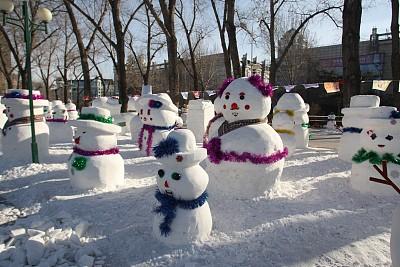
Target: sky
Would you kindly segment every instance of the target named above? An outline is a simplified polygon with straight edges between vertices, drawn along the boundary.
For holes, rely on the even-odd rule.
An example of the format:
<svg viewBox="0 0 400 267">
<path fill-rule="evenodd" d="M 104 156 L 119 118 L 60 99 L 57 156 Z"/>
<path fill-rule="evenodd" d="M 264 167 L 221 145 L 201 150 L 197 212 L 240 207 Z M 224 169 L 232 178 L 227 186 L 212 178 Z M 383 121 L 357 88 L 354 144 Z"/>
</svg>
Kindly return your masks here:
<svg viewBox="0 0 400 267">
<path fill-rule="evenodd" d="M 391 6 L 389 0 L 371 0 L 367 1 L 363 1 L 363 9 L 361 25 L 361 35 L 360 33 L 361 40 L 369 40 L 370 35 L 373 27 L 377 27 L 379 33 L 390 32 L 391 16 Z M 341 44 L 341 33 L 342 29 L 336 27 L 336 26 L 333 22 L 326 18 L 316 18 L 310 22 L 308 29 L 310 34 L 313 38 L 314 42 L 314 46 L 323 46 L 337 44 Z M 250 40 L 242 35 L 238 35 L 238 45 L 240 57 L 246 53 L 250 56 L 251 51 Z M 257 56 L 259 61 L 267 58 L 266 52 L 260 47 L 254 47 L 253 56 Z M 109 78 L 113 78 L 112 65 L 107 63 L 103 64 L 102 68 L 105 73 L 105 77 Z M 156 61 L 161 63 L 165 57 L 166 59 L 166 53 L 162 53 Z M 216 32 L 215 45 L 216 47 L 220 45 L 217 33 Z"/>
</svg>

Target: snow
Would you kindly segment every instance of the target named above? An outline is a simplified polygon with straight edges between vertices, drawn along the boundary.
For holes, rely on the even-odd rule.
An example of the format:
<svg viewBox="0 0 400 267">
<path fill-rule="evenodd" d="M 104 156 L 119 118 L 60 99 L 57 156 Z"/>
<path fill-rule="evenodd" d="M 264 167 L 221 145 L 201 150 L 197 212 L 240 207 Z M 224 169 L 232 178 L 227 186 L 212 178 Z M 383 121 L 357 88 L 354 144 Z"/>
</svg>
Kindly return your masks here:
<svg viewBox="0 0 400 267">
<path fill-rule="evenodd" d="M 65 233 L 73 230 L 81 223 L 90 225 L 80 238 L 72 233 L 64 249 L 53 247 L 55 252 L 47 258 L 49 266 L 56 254 L 65 259 L 64 266 L 72 266 L 95 257 L 93 265 L 126 266 L 391 266 L 391 261 L 389 245 L 392 213 L 399 204 L 399 198 L 374 196 L 353 191 L 349 184 L 350 164 L 339 160 L 335 150 L 318 148 L 298 149 L 294 155 L 286 161 L 280 183 L 269 193 L 254 199 L 241 200 L 234 197 L 226 198 L 217 194 L 210 195 L 209 202 L 214 224 L 210 239 L 206 242 L 178 248 L 170 248 L 160 243 L 152 234 L 153 208 L 157 203 L 154 197 L 156 186 L 155 174 L 161 165 L 152 157 L 141 157 L 137 146 L 132 145 L 129 137 L 119 136 L 119 145 L 125 164 L 125 185 L 113 191 L 95 190 L 81 192 L 71 188 L 68 177 L 67 160 L 72 150 L 72 145 L 52 145 L 50 149 L 51 157 L 48 163 L 26 165 L 15 167 L 4 158 L 0 158 L 0 225 L 0 266 L 19 266 L 10 262 L 11 251 L 14 255 L 20 255 L 22 250 L 4 251 L 5 243 L 9 242 L 9 229 L 25 228 L 28 235 L 42 235 L 53 227 Z M 49 250 L 51 242 L 47 240 L 45 252 Z M 77 248 L 72 250 L 72 244 L 76 244 Z M 15 212 L 16 207 L 21 214 Z"/>
</svg>

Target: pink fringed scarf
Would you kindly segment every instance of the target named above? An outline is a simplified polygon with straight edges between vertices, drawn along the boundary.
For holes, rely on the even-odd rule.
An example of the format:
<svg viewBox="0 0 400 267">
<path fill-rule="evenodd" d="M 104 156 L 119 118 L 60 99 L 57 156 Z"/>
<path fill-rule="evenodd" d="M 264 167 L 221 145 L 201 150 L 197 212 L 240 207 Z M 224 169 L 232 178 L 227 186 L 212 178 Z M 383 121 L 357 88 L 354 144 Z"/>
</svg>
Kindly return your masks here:
<svg viewBox="0 0 400 267">
<path fill-rule="evenodd" d="M 148 134 L 148 138 L 146 144 L 146 155 L 150 157 L 152 145 L 153 134 L 155 130 L 154 128 L 149 126 L 150 125 L 143 125 L 143 126 L 140 131 L 138 141 L 138 145 L 140 150 L 142 150 L 143 146 L 143 139 L 144 131 L 147 130 Z"/>
<path fill-rule="evenodd" d="M 218 136 L 210 140 L 207 144 L 204 144 L 204 146 L 207 150 L 208 156 L 211 162 L 218 165 L 221 161 L 240 162 L 250 162 L 257 165 L 262 164 L 271 164 L 276 162 L 287 157 L 288 153 L 288 149 L 286 146 L 282 151 L 278 151 L 270 155 L 259 155 L 248 152 L 238 153 L 234 151 L 228 151 L 226 152 L 221 150 L 221 140 Z"/>
</svg>

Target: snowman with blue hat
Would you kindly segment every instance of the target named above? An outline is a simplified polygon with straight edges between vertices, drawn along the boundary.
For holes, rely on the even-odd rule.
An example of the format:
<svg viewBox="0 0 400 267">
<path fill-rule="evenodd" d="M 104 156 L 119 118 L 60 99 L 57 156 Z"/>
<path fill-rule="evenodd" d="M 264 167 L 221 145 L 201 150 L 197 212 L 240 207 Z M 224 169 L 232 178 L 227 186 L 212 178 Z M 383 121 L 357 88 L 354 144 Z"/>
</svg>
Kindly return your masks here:
<svg viewBox="0 0 400 267">
<path fill-rule="evenodd" d="M 160 203 L 160 206 L 156 207 L 154 211 L 156 213 L 153 226 L 154 236 L 167 245 L 183 245 L 199 241 L 205 241 L 208 237 L 212 228 L 212 219 L 210 210 L 207 200 L 208 196 L 206 190 L 209 179 L 207 172 L 198 164 L 207 157 L 206 149 L 196 147 L 196 142 L 194 134 L 190 130 L 184 129 L 178 129 L 170 133 L 167 138 L 159 143 L 154 149 L 154 156 L 162 163 L 162 167 L 158 172 L 157 183 L 158 189 L 155 196 Z"/>
</svg>

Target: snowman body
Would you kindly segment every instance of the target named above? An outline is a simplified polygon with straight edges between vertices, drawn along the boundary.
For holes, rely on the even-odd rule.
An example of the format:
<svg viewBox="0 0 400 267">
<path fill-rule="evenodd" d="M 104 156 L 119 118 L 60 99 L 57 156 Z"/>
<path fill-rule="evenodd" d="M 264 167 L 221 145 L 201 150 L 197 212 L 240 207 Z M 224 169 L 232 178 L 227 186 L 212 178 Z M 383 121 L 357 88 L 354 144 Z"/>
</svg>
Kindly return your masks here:
<svg viewBox="0 0 400 267">
<path fill-rule="evenodd" d="M 2 130 L 7 120 L 7 115 L 6 117 L 5 111 L 6 107 L 2 104 L 1 105 L 1 100 L 0 103 L 0 131 Z M 0 154 L 2 151 L 2 142 L 1 140 L 3 135 L 1 133 L 0 136 Z"/>
<path fill-rule="evenodd" d="M 139 148 L 143 155 L 148 156 L 154 155 L 152 151 L 154 146 L 166 138 L 171 131 L 179 124 L 180 118 L 178 115 L 178 109 L 172 102 L 168 95 L 163 93 L 164 94 L 150 95 L 146 95 L 139 98 L 137 102 L 138 114 L 137 116 L 133 117 L 130 123 L 130 128 L 132 141 L 138 144 Z"/>
<path fill-rule="evenodd" d="M 330 114 L 327 116 L 328 122 L 327 120 L 326 128 L 329 129 L 333 130 L 336 129 L 336 116 L 334 114 Z"/>
<path fill-rule="evenodd" d="M 31 149 L 32 137 L 31 132 L 29 104 L 27 99 L 22 99 L 6 98 L 6 97 L 2 100 L 6 107 L 6 113 L 8 120 L 3 129 L 2 144 L 2 148 L 3 156 L 7 158 L 7 161 L 22 163 L 31 163 L 32 161 Z M 47 100 L 34 100 L 35 129 L 36 141 L 38 148 L 38 155 L 41 162 L 45 161 L 48 157 L 49 153 L 48 146 L 49 148 L 49 129 L 44 119 L 43 106 L 48 104 Z M 10 91 L 28 95 L 27 90 L 8 90 Z M 25 121 L 20 123 L 13 124 L 25 118 Z M 41 93 L 37 92 L 38 96 Z"/>
<path fill-rule="evenodd" d="M 338 155 L 340 159 L 351 163 L 353 157 L 361 147 L 360 142 L 360 134 L 363 128 L 363 119 L 370 118 L 370 112 L 371 108 L 378 107 L 380 103 L 380 99 L 378 96 L 370 95 L 357 95 L 352 97 L 351 96 L 350 107 L 342 109 L 341 113 L 344 115 L 342 119 L 343 131 L 340 141 L 338 149 Z"/>
<path fill-rule="evenodd" d="M 269 96 L 264 95 L 244 77 L 233 81 L 220 94 L 220 103 L 222 116 L 214 121 L 209 128 L 207 147 L 209 163 L 207 165 L 207 170 L 211 178 L 210 191 L 216 193 L 230 195 L 237 197 L 249 198 L 261 195 L 278 181 L 281 175 L 284 163 L 284 159 L 287 155 L 287 148 L 285 148 L 279 135 L 267 122 L 266 118 L 270 110 L 271 101 Z"/>
<path fill-rule="evenodd" d="M 52 119 L 47 119 L 47 123 L 49 127 L 50 135 L 50 144 L 71 143 L 73 136 L 73 131 L 72 127 L 68 123 L 69 116 L 66 106 L 62 104 L 60 105 L 56 105 L 52 110 Z"/>
<path fill-rule="evenodd" d="M 293 117 L 288 114 L 289 113 L 282 111 L 278 111 L 280 112 L 275 113 L 272 120 L 272 127 L 274 128 L 281 138 L 284 146 L 288 148 L 288 156 L 290 157 L 295 152 L 296 146 L 296 139 L 294 129 L 295 126 Z"/>
<path fill-rule="evenodd" d="M 400 267 L 400 207 L 399 207 L 394 211 L 393 215 L 391 233 L 390 247 L 392 262 L 392 266 L 395 267 Z"/>
<path fill-rule="evenodd" d="M 113 153 L 98 155 L 86 155 L 80 151 L 94 152 L 95 151 L 109 151 L 117 147 L 117 140 L 115 134 L 111 134 L 100 130 L 87 127 L 80 127 L 76 130 L 75 137 L 75 148 L 69 160 L 68 167 L 69 167 L 70 179 L 72 186 L 79 189 L 84 189 L 101 188 L 112 189 L 124 183 L 124 162 L 117 150 Z M 80 170 L 73 166 L 82 158 L 86 160 L 86 165 L 84 169 Z"/>
<path fill-rule="evenodd" d="M 307 103 L 306 105 L 306 109 L 301 111 L 295 112 L 294 117 L 295 126 L 294 129 L 296 140 L 296 147 L 299 148 L 307 148 L 309 144 L 309 118 L 307 113 L 309 109 L 309 107 Z"/>
<path fill-rule="evenodd" d="M 162 168 L 158 172 L 157 182 L 158 190 L 156 197 L 160 202 L 159 197 L 172 202 L 176 201 L 177 205 L 173 216 L 170 223 L 168 217 L 159 210 L 163 210 L 162 204 L 154 217 L 153 226 L 153 232 L 156 238 L 165 244 L 175 246 L 189 244 L 195 242 L 204 241 L 208 238 L 212 228 L 212 218 L 209 206 L 207 202 L 207 195 L 206 190 L 209 179 L 208 175 L 205 171 L 199 164 L 207 155 L 205 148 L 197 148 L 195 138 L 192 132 L 186 129 L 180 129 L 172 132 L 167 139 L 159 143 L 157 147 L 162 147 L 167 148 L 165 151 L 155 149 L 155 154 L 162 164 Z M 178 149 L 173 153 L 167 152 L 171 150 Z M 171 144 L 171 149 L 167 147 Z"/>
<path fill-rule="evenodd" d="M 363 157 L 361 155 L 365 157 L 369 154 L 374 153 L 378 159 L 384 159 L 388 154 L 392 155 L 394 159 L 400 160 L 399 154 L 400 148 L 400 119 L 385 119 L 365 119 L 364 122 L 363 129 L 360 135 L 360 141 L 361 149 L 354 155 L 353 160 L 350 181 L 352 187 L 360 192 L 386 196 L 393 196 L 397 194 L 393 189 L 383 184 L 371 183 L 368 178 L 373 177 L 383 179 L 383 177 L 377 172 L 373 166 L 374 161 L 366 160 L 358 160 Z M 396 184 L 400 184 L 400 165 L 390 161 L 387 161 L 387 169 L 389 178 Z M 382 166 L 381 161 L 375 164 L 382 170 Z M 397 122 L 393 125 L 390 123 Z M 380 108 L 385 109 L 385 107 Z"/>
</svg>

